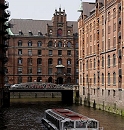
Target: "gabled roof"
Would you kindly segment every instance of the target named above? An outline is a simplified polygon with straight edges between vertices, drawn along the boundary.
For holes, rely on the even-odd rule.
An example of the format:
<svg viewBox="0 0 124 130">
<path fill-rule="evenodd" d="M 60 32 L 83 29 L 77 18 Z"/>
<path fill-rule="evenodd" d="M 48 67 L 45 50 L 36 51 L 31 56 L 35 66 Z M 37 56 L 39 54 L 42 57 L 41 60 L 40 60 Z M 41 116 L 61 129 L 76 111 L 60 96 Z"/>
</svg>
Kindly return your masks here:
<svg viewBox="0 0 124 130">
<path fill-rule="evenodd" d="M 41 20 L 25 19 L 12 19 L 8 22 L 11 24 L 11 31 L 14 35 L 18 35 L 20 30 L 22 31 L 24 35 L 29 35 L 29 31 L 33 33 L 31 34 L 35 35 L 33 36 L 38 35 L 38 32 L 41 32 L 43 35 L 47 33 L 47 24 L 52 26 L 52 20 Z M 67 26 L 69 26 L 73 25 L 73 30 L 74 32 L 72 33 L 77 33 L 78 31 L 78 25 L 77 21 L 67 21 Z"/>
</svg>

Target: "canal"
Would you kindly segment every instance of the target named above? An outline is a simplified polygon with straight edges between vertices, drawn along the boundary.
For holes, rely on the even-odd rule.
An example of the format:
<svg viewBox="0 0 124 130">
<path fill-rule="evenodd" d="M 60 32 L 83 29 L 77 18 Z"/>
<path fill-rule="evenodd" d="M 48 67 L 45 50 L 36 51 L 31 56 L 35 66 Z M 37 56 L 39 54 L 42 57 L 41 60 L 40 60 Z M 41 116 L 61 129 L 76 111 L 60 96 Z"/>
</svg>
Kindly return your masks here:
<svg viewBox="0 0 124 130">
<path fill-rule="evenodd" d="M 1 110 L 0 111 L 0 130 L 46 130 L 43 126 L 41 122 L 41 118 L 43 117 L 43 113 L 45 109 L 52 108 L 67 108 L 82 114 L 92 118 L 94 118 L 100 121 L 100 126 L 104 126 L 104 130 L 124 130 L 124 117 L 99 110 L 95 110 L 92 108 L 85 107 L 82 105 L 74 105 L 76 104 L 70 105 L 62 104 L 61 102 L 55 101 L 50 101 L 52 102 L 46 101 L 36 101 L 32 100 L 34 101 L 16 102 L 11 102 L 11 104 L 10 108 L 5 108 Z"/>
</svg>

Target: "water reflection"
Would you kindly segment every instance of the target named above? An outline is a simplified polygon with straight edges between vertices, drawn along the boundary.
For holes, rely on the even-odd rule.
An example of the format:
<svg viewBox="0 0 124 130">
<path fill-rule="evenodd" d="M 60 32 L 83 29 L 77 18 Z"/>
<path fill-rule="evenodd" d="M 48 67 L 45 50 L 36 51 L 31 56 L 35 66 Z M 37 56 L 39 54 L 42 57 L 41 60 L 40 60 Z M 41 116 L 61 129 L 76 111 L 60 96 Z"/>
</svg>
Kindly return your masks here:
<svg viewBox="0 0 124 130">
<path fill-rule="evenodd" d="M 0 113 L 0 130 L 45 130 L 41 122 L 41 118 L 43 117 L 43 113 L 45 109 L 52 108 L 67 108 L 83 114 L 89 117 L 94 118 L 100 121 L 100 126 L 104 126 L 104 130 L 124 130 L 124 117 L 123 117 L 113 114 L 98 110 L 96 110 L 82 106 L 73 105 L 69 106 L 64 104 L 62 104 L 59 102 L 29 102 L 27 103 L 11 103 L 11 107 L 9 108 L 3 109 Z"/>
</svg>

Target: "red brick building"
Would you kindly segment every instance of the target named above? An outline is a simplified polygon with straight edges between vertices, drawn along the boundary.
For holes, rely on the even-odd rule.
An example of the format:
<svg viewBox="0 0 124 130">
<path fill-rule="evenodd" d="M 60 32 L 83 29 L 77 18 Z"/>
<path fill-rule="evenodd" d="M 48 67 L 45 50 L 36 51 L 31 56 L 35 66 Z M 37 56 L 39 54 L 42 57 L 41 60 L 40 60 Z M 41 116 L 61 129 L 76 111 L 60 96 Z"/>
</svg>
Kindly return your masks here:
<svg viewBox="0 0 124 130">
<path fill-rule="evenodd" d="M 63 12 L 60 7 L 59 10 L 55 10 L 55 12 L 53 15 L 52 20 L 43 20 L 21 19 L 11 19 L 10 22 L 11 26 L 10 33 L 11 37 L 9 41 L 8 55 L 9 59 L 7 66 L 8 68 L 8 82 L 11 84 L 27 82 L 35 82 L 33 81 L 42 82 L 49 82 L 61 84 L 77 84 L 78 82 L 78 62 L 77 64 L 78 56 L 78 25 L 77 21 L 67 21 L 67 16 L 64 9 Z"/>
<path fill-rule="evenodd" d="M 123 98 L 124 94 L 123 92 L 124 88 L 124 83 L 123 85 L 124 79 L 124 71 L 122 68 L 124 67 L 123 62 L 124 64 L 123 52 L 124 40 L 123 42 L 124 31 L 123 27 L 124 23 L 123 16 L 124 18 L 124 11 L 123 7 L 124 5 L 124 1 L 122 0 L 96 0 L 96 2 L 94 3 L 82 2 L 80 10 L 81 14 L 78 22 L 79 36 L 79 60 L 80 58 L 79 67 L 79 81 L 80 95 L 83 99 L 87 97 L 88 99 L 88 93 L 90 96 L 91 106 L 94 101 L 95 101 L 101 109 L 105 109 L 105 105 L 106 106 L 116 112 L 116 108 L 123 108 L 124 106 L 124 102 Z"/>
<path fill-rule="evenodd" d="M 8 46 L 7 41 L 9 37 L 8 33 L 6 29 L 10 27 L 8 25 L 7 23 L 9 15 L 10 17 L 10 12 L 6 9 L 9 7 L 9 3 L 7 1 L 1 0 L 0 1 L 0 107 L 3 106 L 3 91 L 6 78 L 5 76 L 7 71 L 7 67 L 6 69 L 5 65 L 8 59 L 6 55 L 6 51 Z"/>
</svg>

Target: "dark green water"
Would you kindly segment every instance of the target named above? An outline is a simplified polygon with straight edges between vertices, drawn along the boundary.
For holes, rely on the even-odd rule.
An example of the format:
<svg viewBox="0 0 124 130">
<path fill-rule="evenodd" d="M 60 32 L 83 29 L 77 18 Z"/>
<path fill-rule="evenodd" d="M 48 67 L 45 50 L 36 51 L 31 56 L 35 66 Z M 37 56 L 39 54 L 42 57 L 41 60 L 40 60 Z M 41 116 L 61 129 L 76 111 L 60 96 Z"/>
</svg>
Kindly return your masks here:
<svg viewBox="0 0 124 130">
<path fill-rule="evenodd" d="M 45 128 L 43 128 L 43 126 L 41 122 L 41 118 L 43 117 L 43 113 L 45 109 L 52 108 L 67 108 L 82 114 L 89 117 L 94 118 L 100 121 L 100 126 L 104 126 L 104 130 L 124 130 L 124 117 L 106 112 L 98 110 L 95 110 L 91 108 L 85 107 L 82 105 L 69 105 L 63 104 L 60 102 L 43 102 L 35 101 L 37 102 L 32 101 L 34 102 L 28 102 L 22 103 L 24 102 L 16 103 L 11 103 L 11 104 L 10 108 L 5 108 L 0 111 L 0 130 L 45 130 Z"/>
</svg>

